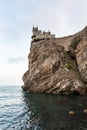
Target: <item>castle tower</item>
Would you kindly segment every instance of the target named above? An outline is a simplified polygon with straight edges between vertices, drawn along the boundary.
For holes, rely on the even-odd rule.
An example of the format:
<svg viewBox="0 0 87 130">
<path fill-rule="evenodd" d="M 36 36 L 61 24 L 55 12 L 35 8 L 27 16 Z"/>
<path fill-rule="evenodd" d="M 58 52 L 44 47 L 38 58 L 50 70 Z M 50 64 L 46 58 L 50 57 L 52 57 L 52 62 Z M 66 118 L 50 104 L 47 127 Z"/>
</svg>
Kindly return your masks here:
<svg viewBox="0 0 87 130">
<path fill-rule="evenodd" d="M 33 25 L 32 32 L 38 32 L 38 27 L 39 26 L 35 27 Z"/>
</svg>

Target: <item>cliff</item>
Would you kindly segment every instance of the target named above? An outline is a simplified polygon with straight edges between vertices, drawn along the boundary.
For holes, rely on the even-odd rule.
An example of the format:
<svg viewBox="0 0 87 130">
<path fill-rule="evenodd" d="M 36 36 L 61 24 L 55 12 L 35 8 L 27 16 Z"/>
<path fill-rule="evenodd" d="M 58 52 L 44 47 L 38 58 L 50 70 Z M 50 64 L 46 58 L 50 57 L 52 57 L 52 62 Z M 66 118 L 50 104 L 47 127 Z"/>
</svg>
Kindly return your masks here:
<svg viewBox="0 0 87 130">
<path fill-rule="evenodd" d="M 73 35 L 65 37 L 59 38 L 55 38 L 55 35 L 53 35 L 49 32 L 43 32 L 36 27 L 35 29 L 33 26 L 33 32 L 31 44 L 30 53 L 28 57 L 29 63 L 29 68 L 28 70 L 23 76 L 24 85 L 22 86 L 23 90 L 26 90 L 32 92 L 40 92 L 58 94 L 63 94 L 67 95 L 72 94 L 82 94 L 82 95 L 87 93 L 87 27 L 86 27 L 81 31 Z"/>
</svg>

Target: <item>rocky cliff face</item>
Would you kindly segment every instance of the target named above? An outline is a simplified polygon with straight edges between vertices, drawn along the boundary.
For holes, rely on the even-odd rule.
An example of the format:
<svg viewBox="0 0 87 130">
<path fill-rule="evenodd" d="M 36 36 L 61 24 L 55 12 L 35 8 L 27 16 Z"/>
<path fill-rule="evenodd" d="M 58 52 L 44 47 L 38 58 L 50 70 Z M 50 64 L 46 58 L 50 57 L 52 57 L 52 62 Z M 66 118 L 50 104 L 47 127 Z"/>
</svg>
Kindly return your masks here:
<svg viewBox="0 0 87 130">
<path fill-rule="evenodd" d="M 33 39 L 31 43 L 30 53 L 28 57 L 29 63 L 29 68 L 27 72 L 23 75 L 23 79 L 24 83 L 23 90 L 27 90 L 31 92 L 40 92 L 58 94 L 63 94 L 67 95 L 72 94 L 85 94 L 87 90 L 87 27 L 83 29 L 83 30 L 76 34 L 71 36 L 60 38 L 56 38 L 54 37 L 56 36 L 46 32 L 42 33 L 38 28 L 33 28 L 33 34 L 32 39 Z"/>
</svg>

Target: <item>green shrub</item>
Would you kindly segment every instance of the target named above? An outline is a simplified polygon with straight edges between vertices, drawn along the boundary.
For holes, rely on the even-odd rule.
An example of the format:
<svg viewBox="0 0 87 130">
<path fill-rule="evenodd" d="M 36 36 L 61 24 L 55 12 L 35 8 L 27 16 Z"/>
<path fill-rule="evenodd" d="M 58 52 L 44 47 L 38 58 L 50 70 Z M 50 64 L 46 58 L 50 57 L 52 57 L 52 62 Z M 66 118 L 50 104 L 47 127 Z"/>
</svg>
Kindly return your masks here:
<svg viewBox="0 0 87 130">
<path fill-rule="evenodd" d="M 66 68 L 70 70 L 72 67 L 73 66 L 69 63 L 67 63 L 66 66 Z"/>
<path fill-rule="evenodd" d="M 74 50 L 77 46 L 81 40 L 81 38 L 79 37 L 75 37 L 72 41 L 71 46 L 73 49 Z"/>
</svg>

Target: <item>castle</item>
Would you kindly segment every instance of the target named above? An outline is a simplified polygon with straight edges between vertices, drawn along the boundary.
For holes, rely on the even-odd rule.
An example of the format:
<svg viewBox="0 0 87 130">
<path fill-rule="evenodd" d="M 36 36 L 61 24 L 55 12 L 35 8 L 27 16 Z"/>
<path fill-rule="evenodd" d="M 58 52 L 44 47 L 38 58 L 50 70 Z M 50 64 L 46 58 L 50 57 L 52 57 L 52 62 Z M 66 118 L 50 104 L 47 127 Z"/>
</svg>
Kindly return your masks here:
<svg viewBox="0 0 87 130">
<path fill-rule="evenodd" d="M 33 32 L 32 38 L 32 42 L 46 39 L 51 39 L 55 38 L 55 35 L 51 34 L 49 30 L 49 32 L 45 32 L 43 31 L 42 33 L 42 31 L 37 28 L 39 27 L 34 27 L 33 25 L 32 34 Z"/>
</svg>

